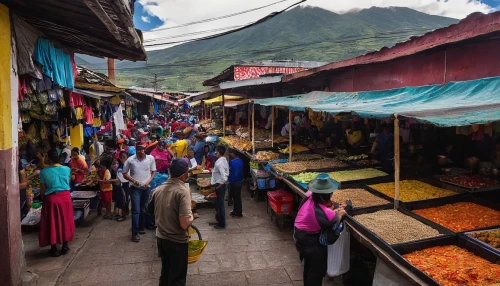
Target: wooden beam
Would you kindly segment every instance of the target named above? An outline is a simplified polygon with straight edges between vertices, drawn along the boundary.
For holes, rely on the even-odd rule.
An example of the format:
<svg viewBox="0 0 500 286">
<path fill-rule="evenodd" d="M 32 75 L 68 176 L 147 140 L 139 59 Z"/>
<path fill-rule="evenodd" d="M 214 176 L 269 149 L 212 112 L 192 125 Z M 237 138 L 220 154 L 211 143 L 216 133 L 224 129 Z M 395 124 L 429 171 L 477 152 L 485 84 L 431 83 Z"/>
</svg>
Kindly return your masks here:
<svg viewBox="0 0 500 286">
<path fill-rule="evenodd" d="M 101 21 L 106 27 L 113 35 L 115 39 L 122 43 L 123 40 L 118 28 L 114 23 L 113 21 L 97 0 L 82 0 L 94 13 Z"/>
<path fill-rule="evenodd" d="M 399 123 L 398 116 L 399 115 L 395 114 L 394 127 L 394 163 L 395 175 L 394 173 L 395 181 L 395 194 L 394 207 L 396 210 L 399 206 L 400 184 L 400 144 L 399 127 Z"/>
<path fill-rule="evenodd" d="M 292 155 L 293 151 L 292 144 L 292 136 L 293 132 L 292 123 L 292 112 L 293 111 L 289 110 L 289 162 L 292 162 Z"/>
</svg>

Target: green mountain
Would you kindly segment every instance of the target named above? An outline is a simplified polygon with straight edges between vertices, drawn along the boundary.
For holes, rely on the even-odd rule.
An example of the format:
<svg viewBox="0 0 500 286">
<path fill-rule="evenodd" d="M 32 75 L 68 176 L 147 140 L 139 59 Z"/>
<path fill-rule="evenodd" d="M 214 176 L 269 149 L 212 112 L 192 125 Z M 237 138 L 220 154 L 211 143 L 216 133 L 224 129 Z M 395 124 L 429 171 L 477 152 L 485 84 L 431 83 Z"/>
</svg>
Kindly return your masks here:
<svg viewBox="0 0 500 286">
<path fill-rule="evenodd" d="M 120 62 L 116 64 L 118 84 L 126 86 L 134 85 L 151 87 L 155 73 L 161 81 L 160 85 L 167 90 L 203 90 L 202 81 L 216 75 L 231 65 L 240 61 L 259 60 L 282 60 L 291 59 L 307 61 L 333 62 L 361 55 L 408 39 L 413 36 L 457 23 L 457 19 L 429 15 L 407 8 L 396 7 L 388 8 L 371 8 L 342 14 L 338 14 L 316 7 L 297 7 L 265 22 L 247 29 L 213 39 L 187 43 L 166 49 L 148 52 L 148 62 Z M 103 69 L 106 65 L 93 63 L 88 66 Z M 92 62 L 86 58 L 86 62 Z"/>
</svg>

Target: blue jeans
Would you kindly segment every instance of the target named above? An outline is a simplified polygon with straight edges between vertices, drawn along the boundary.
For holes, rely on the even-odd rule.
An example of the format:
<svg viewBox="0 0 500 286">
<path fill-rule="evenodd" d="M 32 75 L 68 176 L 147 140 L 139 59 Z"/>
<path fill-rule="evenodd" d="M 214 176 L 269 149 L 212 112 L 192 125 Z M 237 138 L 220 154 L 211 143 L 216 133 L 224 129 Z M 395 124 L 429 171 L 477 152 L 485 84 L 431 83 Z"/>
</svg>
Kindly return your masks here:
<svg viewBox="0 0 500 286">
<path fill-rule="evenodd" d="M 225 209 L 224 202 L 226 190 L 227 186 L 224 184 L 225 185 L 221 185 L 217 190 L 216 188 L 216 197 L 217 195 L 216 206 L 217 216 L 218 226 L 225 227 L 226 225 Z"/>
<path fill-rule="evenodd" d="M 146 217 L 146 211 L 150 196 L 150 189 L 141 189 L 130 186 L 130 192 L 132 207 L 132 234 L 136 236 L 139 232 L 139 230 L 144 230 Z"/>
</svg>

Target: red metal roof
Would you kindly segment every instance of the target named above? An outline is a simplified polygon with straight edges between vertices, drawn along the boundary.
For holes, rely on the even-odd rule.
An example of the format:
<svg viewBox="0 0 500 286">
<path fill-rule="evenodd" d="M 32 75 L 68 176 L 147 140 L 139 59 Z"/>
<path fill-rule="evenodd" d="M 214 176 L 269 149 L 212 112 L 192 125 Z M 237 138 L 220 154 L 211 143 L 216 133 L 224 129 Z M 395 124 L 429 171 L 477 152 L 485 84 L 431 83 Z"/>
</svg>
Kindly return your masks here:
<svg viewBox="0 0 500 286">
<path fill-rule="evenodd" d="M 385 47 L 378 51 L 366 54 L 361 56 L 338 62 L 334 62 L 323 66 L 283 76 L 282 82 L 288 82 L 302 78 L 312 76 L 318 73 L 327 72 L 347 67 L 387 61 L 414 54 L 437 47 L 459 42 L 486 35 L 500 31 L 500 11 L 488 14 L 474 13 L 470 15 L 456 24 L 430 32 L 418 37 L 414 37 L 405 42 L 399 43 L 390 48 Z"/>
</svg>

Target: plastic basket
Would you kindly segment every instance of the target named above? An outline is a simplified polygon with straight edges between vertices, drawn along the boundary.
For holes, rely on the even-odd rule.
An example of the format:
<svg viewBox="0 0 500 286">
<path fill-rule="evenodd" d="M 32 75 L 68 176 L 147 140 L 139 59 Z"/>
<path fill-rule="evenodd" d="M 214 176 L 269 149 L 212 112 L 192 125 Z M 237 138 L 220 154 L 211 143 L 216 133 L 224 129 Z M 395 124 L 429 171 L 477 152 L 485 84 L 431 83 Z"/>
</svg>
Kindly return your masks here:
<svg viewBox="0 0 500 286">
<path fill-rule="evenodd" d="M 259 189 L 266 189 L 266 179 L 258 179 L 257 181 L 257 185 Z"/>
<path fill-rule="evenodd" d="M 293 199 L 294 201 L 293 195 L 283 190 L 279 190 L 270 192 L 267 193 L 268 199 L 268 201 L 271 207 L 276 214 L 287 214 L 291 213 L 293 205 Z"/>
<path fill-rule="evenodd" d="M 198 236 L 198 240 L 190 240 L 188 243 L 188 248 L 190 244 L 196 244 L 196 249 L 189 251 L 188 249 L 188 264 L 196 263 L 199 258 L 200 258 L 204 251 L 208 242 L 203 240 L 202 239 L 201 233 L 199 231 L 196 227 L 192 225 L 189 231 L 190 235 L 193 229 L 196 232 Z"/>
<path fill-rule="evenodd" d="M 275 188 L 276 184 L 275 178 L 270 178 L 266 180 L 268 181 L 267 182 L 268 188 Z"/>
</svg>

